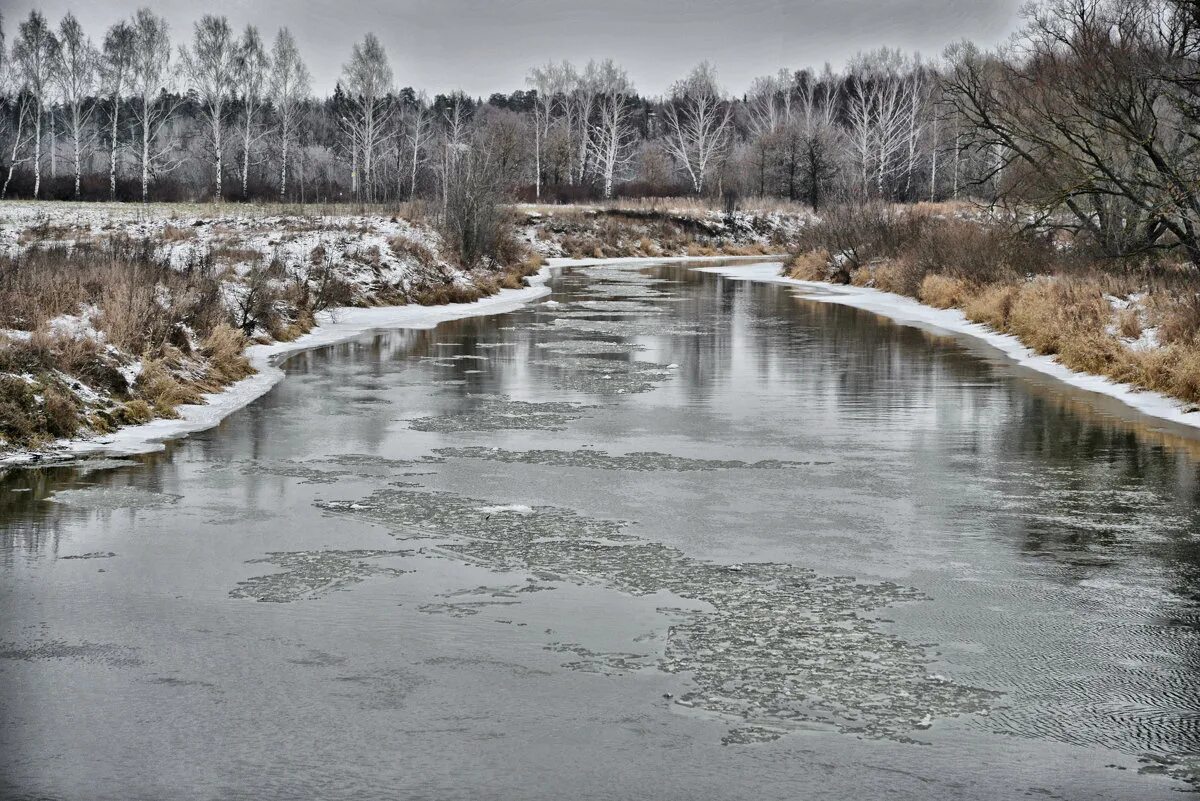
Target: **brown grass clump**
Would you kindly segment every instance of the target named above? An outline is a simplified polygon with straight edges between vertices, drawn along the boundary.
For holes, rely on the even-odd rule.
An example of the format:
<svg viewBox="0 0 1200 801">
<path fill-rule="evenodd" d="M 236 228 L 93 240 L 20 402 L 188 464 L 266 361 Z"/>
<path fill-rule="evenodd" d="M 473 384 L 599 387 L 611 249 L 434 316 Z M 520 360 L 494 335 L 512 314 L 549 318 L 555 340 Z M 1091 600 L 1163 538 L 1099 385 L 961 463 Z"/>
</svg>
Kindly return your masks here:
<svg viewBox="0 0 1200 801">
<path fill-rule="evenodd" d="M 1030 282 L 1021 287 L 1014 298 L 1010 309 L 1008 329 L 1029 347 L 1041 354 L 1053 354 L 1058 351 L 1061 333 L 1060 305 L 1061 301 L 1057 280 L 1043 277 Z"/>
<path fill-rule="evenodd" d="M 1200 345 L 1200 296 L 1193 287 L 1188 291 L 1178 293 L 1168 292 L 1156 292 L 1150 304 L 1150 313 L 1154 324 L 1158 329 L 1159 341 L 1165 344 Z"/>
<path fill-rule="evenodd" d="M 1120 311 L 1117 316 L 1117 327 L 1122 336 L 1127 338 L 1136 340 L 1142 335 L 1143 329 L 1141 321 L 1138 312 L 1132 308 L 1127 308 Z"/>
<path fill-rule="evenodd" d="M 183 383 L 172 373 L 166 358 L 156 358 L 145 361 L 134 387 L 137 397 L 149 403 L 158 417 L 173 417 L 177 414 L 175 410 L 178 405 L 201 403 L 203 399 L 200 392 L 196 387 Z"/>
<path fill-rule="evenodd" d="M 201 352 L 207 361 L 208 367 L 204 391 L 211 391 L 251 375 L 254 371 L 243 352 L 247 343 L 246 336 L 240 331 L 227 324 L 222 324 L 215 327 L 202 343 Z"/>
<path fill-rule="evenodd" d="M 966 301 L 963 308 L 966 317 L 973 322 L 987 325 L 999 331 L 1007 331 L 1009 324 L 1009 318 L 1018 287 L 1007 284 L 994 284 L 978 288 Z"/>
<path fill-rule="evenodd" d="M 120 409 L 119 414 L 122 422 L 128 425 L 135 425 L 147 423 L 154 419 L 154 411 L 146 401 L 139 399 L 135 399 L 125 403 Z"/>
<path fill-rule="evenodd" d="M 914 298 L 919 297 L 922 285 L 926 275 L 924 268 L 915 261 L 908 258 L 898 258 L 876 263 L 873 270 L 876 286 L 881 290 Z"/>
<path fill-rule="evenodd" d="M 793 279 L 809 281 L 826 281 L 829 276 L 829 252 L 819 249 L 812 250 L 795 253 L 785 265 L 785 275 Z"/>
<path fill-rule="evenodd" d="M 416 304 L 429 306 L 456 303 L 469 303 L 479 300 L 486 293 L 475 285 L 465 285 L 450 281 L 415 292 L 412 299 Z M 498 287 L 492 289 L 492 293 L 497 292 Z"/>
<path fill-rule="evenodd" d="M 661 255 L 661 250 L 655 242 L 646 236 L 642 236 L 639 241 L 637 246 L 639 251 L 646 256 L 655 257 Z"/>
<path fill-rule="evenodd" d="M 925 304 L 943 309 L 957 308 L 963 305 L 972 292 L 972 288 L 964 279 L 938 274 L 927 274 L 923 279 L 919 292 L 919 299 Z"/>
<path fill-rule="evenodd" d="M 411 261 L 424 268 L 432 268 L 437 266 L 438 260 L 435 254 L 427 247 L 421 243 L 405 237 L 392 237 L 388 244 L 394 255 L 404 260 Z"/>
<path fill-rule="evenodd" d="M 264 258 L 259 251 L 250 248 L 238 247 L 231 245 L 221 245 L 214 247 L 210 250 L 210 255 L 214 263 L 221 264 L 256 264 Z"/>
<path fill-rule="evenodd" d="M 58 438 L 72 437 L 80 427 L 80 408 L 74 395 L 57 384 L 51 384 L 45 388 L 42 398 L 42 411 L 44 419 L 44 429 L 52 436 Z"/>
<path fill-rule="evenodd" d="M 1193 403 L 1200 403 L 1200 354 L 1194 346 L 1190 348 L 1177 347 L 1172 349 L 1173 363 L 1168 373 L 1169 377 L 1168 382 L 1162 391 Z"/>
<path fill-rule="evenodd" d="M 161 239 L 166 242 L 176 242 L 196 239 L 198 234 L 196 228 L 192 227 L 180 227 L 169 224 L 164 226 L 161 235 Z"/>
</svg>

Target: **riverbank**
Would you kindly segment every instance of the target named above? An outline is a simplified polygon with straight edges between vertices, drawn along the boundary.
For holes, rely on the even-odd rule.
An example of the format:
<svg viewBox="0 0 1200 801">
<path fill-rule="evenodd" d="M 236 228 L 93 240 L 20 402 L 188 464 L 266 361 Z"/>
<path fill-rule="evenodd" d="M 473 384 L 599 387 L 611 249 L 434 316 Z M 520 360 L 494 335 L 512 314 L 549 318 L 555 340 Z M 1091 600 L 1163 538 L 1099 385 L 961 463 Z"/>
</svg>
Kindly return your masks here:
<svg viewBox="0 0 1200 801">
<path fill-rule="evenodd" d="M 1020 228 L 1013 218 L 961 204 L 939 204 L 920 207 L 855 206 L 832 209 L 798 235 L 783 274 L 795 279 L 881 290 L 939 309 L 960 311 L 968 321 L 1011 336 L 1037 355 L 1050 357 L 1071 371 L 1100 376 L 1134 391 L 1147 390 L 1178 400 L 1188 409 L 1200 409 L 1200 266 L 1188 262 L 1178 250 L 1111 257 L 1085 236 Z"/>
<path fill-rule="evenodd" d="M 0 455 L 0 467 L 63 462 L 94 455 L 125 456 L 162 450 L 165 442 L 216 426 L 225 418 L 265 394 L 283 378 L 282 362 L 299 353 L 349 340 L 376 329 L 430 329 L 445 321 L 480 315 L 503 313 L 550 293 L 545 284 L 552 270 L 544 267 L 529 279 L 529 286 L 522 289 L 503 289 L 493 295 L 468 303 L 444 304 L 436 306 L 409 306 L 365 308 L 341 308 L 321 313 L 317 323 L 309 332 L 291 341 L 254 345 L 246 349 L 245 356 L 254 373 L 218 391 L 204 395 L 201 403 L 180 405 L 176 416 L 124 427 L 108 435 L 61 440 L 43 448 Z"/>
<path fill-rule="evenodd" d="M 851 306 L 876 313 L 900 323 L 931 328 L 976 338 L 999 350 L 1020 365 L 1052 377 L 1074 387 L 1114 398 L 1142 413 L 1177 424 L 1200 429 L 1200 411 L 1190 405 L 1161 393 L 1146 390 L 1102 376 L 1071 369 L 1053 356 L 1040 354 L 1013 335 L 998 332 L 986 325 L 971 321 L 961 310 L 936 308 L 905 296 L 873 288 L 791 278 L 780 272 L 786 266 L 781 262 L 739 267 L 703 267 L 699 269 L 733 279 L 787 285 L 813 290 L 806 298 L 813 301 Z"/>
<path fill-rule="evenodd" d="M 670 199 L 659 203 L 613 203 L 600 206 L 521 205 L 516 207 L 518 230 L 522 239 L 531 249 L 548 258 L 599 259 L 702 257 L 729 256 L 766 256 L 786 252 L 812 218 L 812 214 L 792 209 L 718 211 Z"/>
<path fill-rule="evenodd" d="M 60 439 L 35 448 L 16 449 L 0 454 L 0 469 L 37 464 L 63 463 L 92 456 L 127 456 L 163 450 L 166 442 L 217 426 L 222 420 L 265 394 L 283 378 L 282 364 L 288 358 L 302 352 L 353 339 L 375 329 L 431 329 L 443 322 L 467 317 L 505 313 L 551 293 L 546 284 L 555 268 L 619 263 L 637 268 L 667 261 L 690 263 L 755 259 L 759 257 L 685 256 L 672 258 L 583 259 L 553 258 L 526 279 L 527 286 L 519 289 L 501 289 L 494 294 L 470 302 L 424 306 L 414 305 L 362 308 L 340 308 L 319 312 L 310 331 L 292 340 L 251 345 L 244 352 L 250 371 L 247 376 L 214 392 L 202 394 L 196 402 L 178 405 L 173 416 L 120 427 L 104 434 Z"/>
<path fill-rule="evenodd" d="M 434 319 L 424 308 L 460 309 L 526 286 L 525 278 L 541 269 L 543 259 L 513 239 L 503 262 L 488 258 L 471 269 L 461 268 L 435 228 L 423 220 L 381 214 L 311 213 L 239 207 L 46 203 L 4 203 L 0 205 L 0 461 L 27 461 L 80 440 L 97 441 L 145 424 L 167 435 L 210 424 L 258 394 L 231 401 L 257 382 L 269 387 L 263 358 L 289 350 L 320 324 L 323 330 L 403 324 Z"/>
</svg>

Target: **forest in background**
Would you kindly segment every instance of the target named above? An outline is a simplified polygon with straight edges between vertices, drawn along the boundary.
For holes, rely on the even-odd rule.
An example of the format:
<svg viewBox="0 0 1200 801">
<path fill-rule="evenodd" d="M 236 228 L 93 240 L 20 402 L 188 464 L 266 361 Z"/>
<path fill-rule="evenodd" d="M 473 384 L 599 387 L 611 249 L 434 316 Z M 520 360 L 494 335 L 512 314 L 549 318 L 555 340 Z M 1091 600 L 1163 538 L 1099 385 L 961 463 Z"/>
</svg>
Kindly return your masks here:
<svg viewBox="0 0 1200 801">
<path fill-rule="evenodd" d="M 480 99 L 457 92 L 431 97 L 398 84 L 390 56 L 373 33 L 353 46 L 331 97 L 314 97 L 304 59 L 286 27 L 267 37 L 252 26 L 239 31 L 225 17 L 203 15 L 188 32 L 175 32 L 148 7 L 102 31 L 86 32 L 71 13 L 56 23 L 36 11 L 0 32 L 0 193 L 7 197 L 126 200 L 264 200 L 371 203 L 426 200 L 437 210 L 515 199 L 567 202 L 618 197 L 704 196 L 729 205 L 776 197 L 820 208 L 848 202 L 913 202 L 968 197 L 1018 209 L 1023 222 L 1076 233 L 1109 257 L 1179 249 L 1195 262 L 1200 254 L 1200 5 L 1193 0 L 1046 0 L 1026 8 L 1024 26 L 1012 42 L 991 52 L 958 42 L 933 61 L 887 49 L 857 55 L 843 71 L 782 69 L 733 96 L 721 85 L 716 69 L 706 61 L 673 84 L 666 97 L 645 98 L 613 61 L 547 64 L 530 70 L 526 87 Z"/>
</svg>

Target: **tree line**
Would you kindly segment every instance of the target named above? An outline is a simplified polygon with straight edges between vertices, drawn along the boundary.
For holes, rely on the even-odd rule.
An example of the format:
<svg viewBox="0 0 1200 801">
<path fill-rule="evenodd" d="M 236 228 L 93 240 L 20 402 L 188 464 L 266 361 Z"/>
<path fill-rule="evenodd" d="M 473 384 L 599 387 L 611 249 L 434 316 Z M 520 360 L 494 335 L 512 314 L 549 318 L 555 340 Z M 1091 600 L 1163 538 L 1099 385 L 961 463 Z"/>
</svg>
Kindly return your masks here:
<svg viewBox="0 0 1200 801">
<path fill-rule="evenodd" d="M 530 70 L 525 87 L 483 99 L 456 92 L 429 97 L 413 88 L 398 88 L 389 55 L 373 33 L 353 46 L 331 96 L 313 97 L 309 72 L 290 32 L 281 27 L 269 44 L 252 25 L 237 33 L 224 16 L 204 15 L 176 48 L 166 21 L 147 8 L 113 25 L 94 43 L 71 13 L 54 26 L 35 10 L 18 24 L 8 47 L 0 19 L 0 195 L 25 197 L 393 202 L 422 198 L 448 209 L 465 184 L 501 197 L 562 201 L 616 196 L 695 195 L 782 198 L 820 208 L 832 202 L 940 200 L 970 195 L 1035 211 L 1036 223 L 1074 229 L 1116 256 L 1181 246 L 1196 257 L 1200 213 L 1200 5 L 1194 0 L 1043 0 L 1027 9 L 1024 27 L 1011 43 L 991 51 L 958 43 L 933 62 L 889 48 L 857 55 L 841 70 L 785 70 L 756 80 L 740 97 L 725 91 L 713 66 L 703 62 L 660 97 L 641 96 L 625 71 L 612 61 L 547 64 Z"/>
</svg>

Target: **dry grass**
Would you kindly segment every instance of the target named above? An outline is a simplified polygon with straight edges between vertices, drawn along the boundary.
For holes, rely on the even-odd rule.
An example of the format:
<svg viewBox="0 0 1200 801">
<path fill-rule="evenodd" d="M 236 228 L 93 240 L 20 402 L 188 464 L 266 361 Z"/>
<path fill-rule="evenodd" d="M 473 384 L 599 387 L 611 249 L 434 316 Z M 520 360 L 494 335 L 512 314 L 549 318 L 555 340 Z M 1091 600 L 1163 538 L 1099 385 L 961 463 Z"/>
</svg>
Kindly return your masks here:
<svg viewBox="0 0 1200 801">
<path fill-rule="evenodd" d="M 919 299 L 925 304 L 943 309 L 957 308 L 963 306 L 968 298 L 973 294 L 973 288 L 963 279 L 946 275 L 934 274 L 926 274 L 923 280 L 919 292 Z"/>
<path fill-rule="evenodd" d="M 177 242 L 197 239 L 198 234 L 195 227 L 185 227 L 168 224 L 164 226 L 159 237 L 166 242 Z"/>
<path fill-rule="evenodd" d="M 1037 353 L 1056 356 L 1066 367 L 1161 392 L 1192 403 L 1200 402 L 1200 294 L 1193 267 L 1166 261 L 1149 264 L 1104 261 L 1063 243 L 971 219 L 961 206 L 919 204 L 905 211 L 879 206 L 832 210 L 821 223 L 806 228 L 785 271 L 793 278 L 853 283 L 916 298 L 932 307 L 962 310 L 968 319 L 1015 336 Z M 1128 344 L 1141 338 L 1147 326 L 1155 326 L 1161 347 L 1135 350 Z M 1127 298 L 1136 293 L 1147 293 L 1140 307 L 1114 309 L 1109 297 Z M 845 271 L 824 268 L 829 259 L 820 248 L 843 257 Z"/>
<path fill-rule="evenodd" d="M 389 240 L 389 247 L 397 257 L 414 263 L 423 268 L 430 269 L 437 266 L 438 260 L 435 254 L 427 247 L 420 243 L 404 237 L 396 237 Z"/>
<path fill-rule="evenodd" d="M 829 270 L 830 260 L 828 252 L 820 249 L 814 249 L 793 254 L 785 266 L 785 274 L 789 277 L 797 280 L 814 281 L 826 281 L 829 277 Z"/>
<path fill-rule="evenodd" d="M 256 264 L 263 260 L 262 253 L 254 249 L 236 246 L 230 243 L 224 243 L 212 247 L 209 252 L 210 257 L 215 264 Z"/>
<path fill-rule="evenodd" d="M 999 331 L 1007 331 L 1014 299 L 1018 292 L 1018 287 L 1008 284 L 992 284 L 980 287 L 964 302 L 963 309 L 965 316 L 973 322 L 987 325 Z"/>
</svg>

